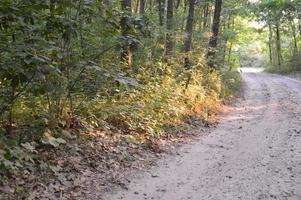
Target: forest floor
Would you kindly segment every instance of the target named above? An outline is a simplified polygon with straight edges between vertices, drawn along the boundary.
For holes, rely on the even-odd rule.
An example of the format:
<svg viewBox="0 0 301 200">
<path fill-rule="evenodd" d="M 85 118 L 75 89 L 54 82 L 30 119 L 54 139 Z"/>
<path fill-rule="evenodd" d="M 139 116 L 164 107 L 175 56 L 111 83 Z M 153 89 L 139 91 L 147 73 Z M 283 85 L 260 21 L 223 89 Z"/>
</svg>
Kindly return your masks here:
<svg viewBox="0 0 301 200">
<path fill-rule="evenodd" d="M 266 73 L 253 69 L 243 69 L 244 91 L 241 98 L 234 105 L 225 107 L 221 121 L 216 128 L 211 128 L 209 133 L 204 135 L 192 143 L 183 145 L 176 149 L 175 155 L 168 155 L 159 160 L 156 165 L 142 172 L 132 174 L 123 188 L 117 188 L 112 192 L 100 196 L 105 200 L 115 200 L 119 199 L 130 200 L 150 199 L 159 200 L 234 200 L 238 199 L 247 200 L 263 199 L 296 200 L 301 200 L 301 81 L 290 77 Z M 99 195 L 91 187 L 88 199 L 100 199 Z"/>
</svg>

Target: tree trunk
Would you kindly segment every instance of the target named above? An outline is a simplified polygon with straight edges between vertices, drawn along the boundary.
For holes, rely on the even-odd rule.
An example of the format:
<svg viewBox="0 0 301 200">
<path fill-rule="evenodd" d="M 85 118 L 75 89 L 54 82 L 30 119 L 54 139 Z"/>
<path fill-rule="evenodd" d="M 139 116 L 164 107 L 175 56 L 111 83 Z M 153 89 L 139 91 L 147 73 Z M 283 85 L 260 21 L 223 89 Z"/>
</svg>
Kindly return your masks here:
<svg viewBox="0 0 301 200">
<path fill-rule="evenodd" d="M 180 5 L 181 0 L 177 0 L 176 7 L 176 9 L 178 9 Z"/>
<path fill-rule="evenodd" d="M 160 26 L 163 26 L 164 24 L 164 18 L 165 4 L 165 0 L 158 0 L 158 7 L 159 21 Z"/>
<path fill-rule="evenodd" d="M 185 24 L 186 19 L 184 17 L 180 18 L 182 19 L 180 24 L 182 25 L 180 27 L 182 28 L 180 30 L 184 32 Z M 190 0 L 185 0 L 184 3 L 184 9 L 183 7 L 184 12 L 186 12 L 187 6 L 187 1 L 188 1 Z"/>
<path fill-rule="evenodd" d="M 205 7 L 204 5 L 204 9 L 203 13 L 204 11 L 203 16 L 203 29 L 205 30 L 206 29 L 208 24 L 209 10 L 209 3 L 206 3 Z"/>
<path fill-rule="evenodd" d="M 223 56 L 223 65 L 224 65 L 226 61 L 225 61 L 226 59 L 227 49 L 229 37 L 226 35 L 224 39 Z M 231 16 L 232 17 L 230 13 L 227 20 L 225 20 L 224 25 L 224 31 L 227 31 L 225 30 L 229 31 L 231 27 L 231 18 L 232 20 Z M 230 51 L 231 53 L 231 50 Z"/>
<path fill-rule="evenodd" d="M 215 58 L 217 43 L 219 31 L 220 24 L 220 20 L 222 7 L 222 0 L 215 0 L 215 5 L 213 22 L 212 27 L 212 35 L 209 42 L 209 47 L 207 55 L 208 65 L 211 68 L 215 68 L 215 61 L 214 63 Z"/>
<path fill-rule="evenodd" d="M 133 2 L 134 6 L 134 13 L 138 14 L 136 13 L 138 13 L 139 3 L 140 0 L 136 0 L 134 4 Z"/>
<path fill-rule="evenodd" d="M 125 41 L 124 42 L 122 46 L 121 55 L 121 61 L 126 71 L 130 71 L 132 62 L 132 54 L 130 46 L 128 41 L 128 37 L 130 29 L 130 28 L 128 25 L 129 16 L 131 13 L 131 0 L 121 0 L 121 8 L 124 12 L 123 17 L 122 15 L 120 23 L 121 29 L 121 33 Z"/>
<path fill-rule="evenodd" d="M 172 35 L 173 29 L 173 15 L 174 1 L 172 0 L 168 0 L 167 3 L 167 8 L 166 25 L 166 34 L 165 51 L 165 56 L 167 57 L 171 56 L 173 48 L 173 33 Z"/>
<path fill-rule="evenodd" d="M 187 19 L 185 31 L 186 32 L 186 36 L 184 44 L 184 51 L 186 55 L 185 54 L 184 63 L 184 67 L 185 69 L 189 69 L 190 68 L 190 64 L 189 53 L 191 49 L 192 38 L 193 30 L 194 16 L 195 0 L 189 0 L 189 5 Z M 189 73 L 188 76 L 185 86 L 185 89 L 187 89 L 191 79 L 191 73 Z"/>
<path fill-rule="evenodd" d="M 294 45 L 294 53 L 297 54 L 298 52 L 297 38 L 296 27 L 294 23 L 295 22 L 291 22 L 291 26 L 293 35 Z"/>
<path fill-rule="evenodd" d="M 149 0 L 149 9 L 152 14 L 153 5 L 153 1 L 151 0 Z"/>
<path fill-rule="evenodd" d="M 189 8 L 187 17 L 186 28 L 185 33 L 186 31 L 186 36 L 184 44 L 184 52 L 187 54 L 188 54 L 191 49 L 192 38 L 193 30 L 194 14 L 195 0 L 189 0 Z M 189 66 L 189 56 L 187 55 L 185 57 L 185 67 L 188 68 Z"/>
<path fill-rule="evenodd" d="M 228 52 L 228 58 L 227 62 L 230 67 L 230 69 L 232 69 L 231 60 L 231 56 L 233 43 L 231 41 L 230 46 Z"/>
<path fill-rule="evenodd" d="M 142 15 L 146 14 L 145 13 L 145 0 L 140 0 L 139 14 Z"/>
<path fill-rule="evenodd" d="M 277 55 L 277 60 L 278 70 L 282 69 L 281 68 L 281 57 L 282 59 L 281 50 L 281 41 L 280 34 L 279 23 L 277 23 L 276 26 L 276 39 Z"/>
<path fill-rule="evenodd" d="M 272 46 L 273 40 L 272 42 L 273 38 L 272 40 L 273 36 L 273 34 L 271 24 L 269 24 L 269 45 L 268 43 L 269 47 L 269 54 L 270 64 L 274 63 L 273 62 L 273 57 Z"/>
<path fill-rule="evenodd" d="M 292 20 L 291 24 L 292 32 L 293 33 L 294 47 L 293 57 L 296 62 L 297 62 L 296 65 L 299 66 L 300 62 L 299 50 L 298 47 L 297 36 L 297 32 L 295 23 Z"/>
</svg>

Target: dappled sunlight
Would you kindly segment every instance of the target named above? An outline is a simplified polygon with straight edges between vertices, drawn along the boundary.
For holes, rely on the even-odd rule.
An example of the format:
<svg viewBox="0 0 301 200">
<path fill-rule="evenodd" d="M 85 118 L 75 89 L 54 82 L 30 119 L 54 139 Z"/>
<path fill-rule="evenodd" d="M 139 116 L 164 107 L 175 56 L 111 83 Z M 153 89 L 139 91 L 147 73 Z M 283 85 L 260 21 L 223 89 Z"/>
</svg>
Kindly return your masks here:
<svg viewBox="0 0 301 200">
<path fill-rule="evenodd" d="M 300 140 L 295 140 L 301 145 L 300 107 L 301 79 L 296 80 L 287 73 L 291 70 L 301 70 L 301 0 L 282 1 L 278 0 L 213 0 L 209 1 L 195 0 L 88 0 L 73 1 L 55 0 L 0 0 L 0 193 L 0 199 L 121 199 L 125 200 L 146 199 L 170 200 L 187 199 L 245 199 L 250 196 L 257 199 L 293 197 L 293 189 L 284 187 L 279 197 L 270 192 L 277 184 L 269 186 L 271 174 L 277 169 L 277 175 L 291 180 L 297 164 L 281 167 L 269 167 L 261 156 L 272 158 L 268 153 L 279 154 L 277 138 L 285 139 L 280 143 L 293 155 L 301 151 L 301 146 L 294 153 L 289 143 L 297 133 Z M 161 173 L 151 172 L 150 168 L 157 166 L 156 161 L 167 156 L 170 152 L 173 156 L 171 167 L 163 165 Z M 150 180 L 151 190 L 144 182 L 131 181 L 137 171 L 147 172 L 146 180 Z M 107 191 L 124 189 L 120 197 L 103 196 Z M 131 190 L 131 185 L 137 183 L 142 188 Z M 182 151 L 181 143 L 187 143 L 188 150 Z M 266 148 L 274 139 L 276 148 Z M 190 140 L 198 144 L 190 151 Z M 251 186 L 244 191 L 242 186 Z M 270 165 L 281 163 L 277 160 Z M 254 181 L 262 182 L 262 187 Z M 295 131 L 293 135 L 287 131 Z"/>
<path fill-rule="evenodd" d="M 254 117 L 254 112 L 260 111 L 262 110 L 266 110 L 270 108 L 274 108 L 279 106 L 280 105 L 276 103 L 272 103 L 270 104 L 260 105 L 252 106 L 234 107 L 230 107 L 228 106 L 224 108 L 223 113 L 225 115 L 221 116 L 222 121 L 223 120 L 228 121 L 246 119 L 253 119 Z"/>
</svg>

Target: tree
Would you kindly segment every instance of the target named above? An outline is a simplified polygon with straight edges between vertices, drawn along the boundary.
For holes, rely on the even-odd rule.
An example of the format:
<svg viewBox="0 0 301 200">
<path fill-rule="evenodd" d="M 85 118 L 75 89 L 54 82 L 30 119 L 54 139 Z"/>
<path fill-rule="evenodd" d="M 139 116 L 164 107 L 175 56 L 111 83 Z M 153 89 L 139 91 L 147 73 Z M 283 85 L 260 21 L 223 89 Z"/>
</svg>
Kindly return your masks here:
<svg viewBox="0 0 301 200">
<path fill-rule="evenodd" d="M 268 28 L 268 37 L 269 60 L 270 64 L 277 67 L 277 70 L 282 70 L 282 64 L 285 59 L 292 65 L 297 66 L 300 64 L 298 43 L 297 28 L 298 22 L 300 22 L 299 15 L 301 8 L 298 1 L 266 0 L 262 0 L 254 5 L 253 11 L 255 15 L 258 20 L 265 23 Z M 284 58 L 288 54 L 287 49 L 283 48 L 282 44 L 283 44 L 285 40 L 286 46 L 289 42 L 291 45 L 293 50 L 291 53 L 290 58 Z M 289 34 L 282 34 L 285 32 L 289 32 Z M 274 47 L 275 45 L 275 51 Z"/>
<path fill-rule="evenodd" d="M 192 38 L 193 30 L 194 14 L 195 0 L 189 0 L 189 8 L 187 18 L 185 33 L 184 51 L 186 53 L 185 60 L 185 67 L 188 68 L 189 66 L 189 55 L 187 55 L 191 49 Z"/>
<path fill-rule="evenodd" d="M 158 0 L 158 9 L 159 21 L 159 25 L 162 26 L 163 26 L 164 22 L 164 17 L 165 5 L 165 1 L 167 0 Z"/>
<path fill-rule="evenodd" d="M 145 11 L 145 0 L 140 0 L 140 2 L 139 6 L 140 4 L 139 9 L 139 13 L 142 15 L 144 15 Z"/>
<path fill-rule="evenodd" d="M 269 58 L 270 64 L 273 64 L 273 52 L 272 48 L 273 44 L 273 36 L 272 25 L 270 24 L 268 24 L 269 32 L 269 39 L 268 43 L 269 51 Z"/>
<path fill-rule="evenodd" d="M 130 24 L 131 6 L 131 0 L 121 0 L 121 8 L 123 12 L 120 22 L 121 30 L 122 38 L 123 36 L 121 55 L 121 61 L 126 70 L 129 71 L 131 67 L 132 63 L 132 54 L 131 47 L 129 43 L 129 33 L 131 28 L 129 24 Z"/>
<path fill-rule="evenodd" d="M 275 25 L 276 36 L 276 40 L 277 56 L 277 60 L 278 70 L 282 69 L 281 68 L 282 60 L 281 45 L 280 27 L 279 23 L 278 21 Z"/>
<path fill-rule="evenodd" d="M 215 68 L 215 60 L 214 62 L 216 51 L 217 43 L 219 31 L 220 26 L 220 22 L 222 7 L 222 0 L 215 0 L 215 5 L 213 21 L 212 28 L 212 35 L 209 42 L 209 47 L 207 55 L 208 65 L 211 68 Z"/>
<path fill-rule="evenodd" d="M 204 29 L 208 28 L 209 14 L 210 10 L 209 12 L 209 4 L 207 1 L 203 7 L 203 29 Z"/>
<path fill-rule="evenodd" d="M 165 55 L 166 57 L 170 57 L 172 53 L 173 45 L 173 14 L 174 4 L 174 0 L 167 0 L 167 7 L 166 24 L 166 31 L 165 48 Z"/>
</svg>

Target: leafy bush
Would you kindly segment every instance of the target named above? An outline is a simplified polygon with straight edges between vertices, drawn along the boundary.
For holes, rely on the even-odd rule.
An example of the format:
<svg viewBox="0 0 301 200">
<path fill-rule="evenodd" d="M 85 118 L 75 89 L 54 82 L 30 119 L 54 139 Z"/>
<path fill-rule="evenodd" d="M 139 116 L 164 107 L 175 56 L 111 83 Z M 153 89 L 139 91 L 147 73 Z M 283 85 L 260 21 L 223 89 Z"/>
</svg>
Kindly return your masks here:
<svg viewBox="0 0 301 200">
<path fill-rule="evenodd" d="M 234 70 L 235 71 L 225 71 L 221 73 L 222 88 L 221 93 L 221 98 L 226 99 L 227 99 L 232 96 L 240 89 L 241 83 L 241 77 L 238 71 Z"/>
</svg>

